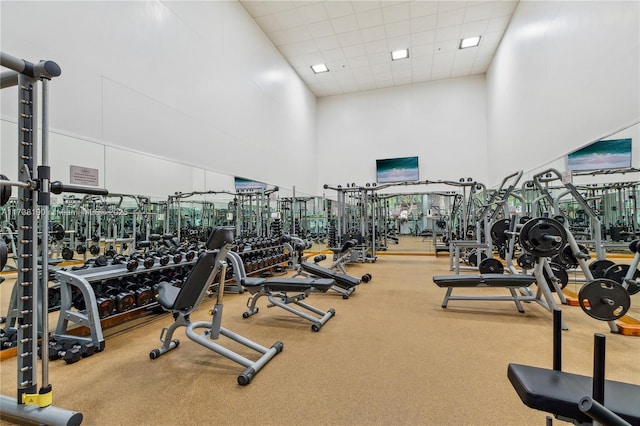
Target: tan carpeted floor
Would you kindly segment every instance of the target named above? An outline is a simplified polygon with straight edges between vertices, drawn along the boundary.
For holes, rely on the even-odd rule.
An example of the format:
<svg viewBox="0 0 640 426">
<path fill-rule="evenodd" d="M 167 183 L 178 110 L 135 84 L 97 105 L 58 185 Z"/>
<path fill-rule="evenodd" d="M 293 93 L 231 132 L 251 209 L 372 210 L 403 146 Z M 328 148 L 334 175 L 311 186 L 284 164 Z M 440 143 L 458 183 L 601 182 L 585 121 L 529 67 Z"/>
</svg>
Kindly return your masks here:
<svg viewBox="0 0 640 426">
<path fill-rule="evenodd" d="M 536 304 L 525 304 L 526 314 L 518 313 L 513 302 L 451 302 L 446 311 L 440 307 L 445 291 L 434 285 L 431 276 L 449 273 L 448 256 L 380 256 L 374 264 L 351 264 L 348 268 L 350 275 L 373 274 L 372 282 L 360 285 L 350 299 L 344 300 L 336 293 L 314 294 L 306 301 L 323 309 L 335 308 L 337 314 L 317 333 L 310 331 L 310 323 L 279 308 L 268 309 L 264 298 L 259 302 L 260 312 L 247 320 L 241 317 L 249 294 L 225 294 L 223 326 L 269 347 L 277 340 L 284 341 L 284 350 L 260 371 L 249 386 L 239 387 L 235 378 L 244 368 L 187 339 L 182 328 L 175 335 L 182 341 L 179 348 L 155 360 L 149 360 L 148 352 L 159 345 L 160 330 L 172 321 L 168 314 L 150 316 L 106 330 L 106 350 L 69 366 L 60 361 L 50 363 L 50 378 L 54 391 L 54 405 L 83 412 L 86 425 L 245 425 L 249 424 L 304 425 L 544 425 L 545 414 L 524 407 L 505 375 L 509 361 L 551 368 L 551 314 Z M 579 374 L 592 375 L 593 333 L 607 334 L 607 378 L 640 384 L 640 338 L 610 334 L 607 325 L 592 319 L 576 307 L 562 307 L 570 330 L 563 334 L 563 369 Z M 0 363 L 1 394 L 16 397 L 15 358 Z M 213 306 L 214 299 L 206 299 L 193 319 L 207 319 L 207 310 Z M 468 293 L 483 294 L 508 294 L 503 290 L 479 289 Z M 240 350 L 245 356 L 254 357 L 251 352 Z"/>
</svg>

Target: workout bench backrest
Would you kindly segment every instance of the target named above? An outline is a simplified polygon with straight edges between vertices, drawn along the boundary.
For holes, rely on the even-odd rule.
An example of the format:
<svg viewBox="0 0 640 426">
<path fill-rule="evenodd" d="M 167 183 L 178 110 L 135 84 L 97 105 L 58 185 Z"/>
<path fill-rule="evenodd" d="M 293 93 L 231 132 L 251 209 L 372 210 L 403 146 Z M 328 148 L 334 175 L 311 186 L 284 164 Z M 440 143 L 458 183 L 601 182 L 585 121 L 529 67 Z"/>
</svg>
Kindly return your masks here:
<svg viewBox="0 0 640 426">
<path fill-rule="evenodd" d="M 206 246 L 210 250 L 214 250 L 222 248 L 226 243 L 230 244 L 234 241 L 235 227 L 215 227 L 212 231 L 208 239 Z"/>
<path fill-rule="evenodd" d="M 190 310 L 199 304 L 201 297 L 204 293 L 205 288 L 209 287 L 215 275 L 216 261 L 218 250 L 207 252 L 199 258 L 183 284 L 175 300 L 173 310 Z"/>
</svg>

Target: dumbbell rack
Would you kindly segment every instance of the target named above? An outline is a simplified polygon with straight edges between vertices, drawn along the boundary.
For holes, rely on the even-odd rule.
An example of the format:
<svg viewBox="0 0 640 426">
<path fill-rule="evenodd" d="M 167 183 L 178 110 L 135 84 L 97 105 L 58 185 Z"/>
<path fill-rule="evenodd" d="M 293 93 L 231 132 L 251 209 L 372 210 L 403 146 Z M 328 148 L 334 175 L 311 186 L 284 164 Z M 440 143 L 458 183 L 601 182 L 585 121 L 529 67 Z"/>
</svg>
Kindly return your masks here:
<svg viewBox="0 0 640 426">
<path fill-rule="evenodd" d="M 163 266 L 157 263 L 152 268 L 145 268 L 141 265 L 133 271 L 128 271 L 125 265 L 119 264 L 76 270 L 60 270 L 56 272 L 56 278 L 59 282 L 61 295 L 60 310 L 57 327 L 53 336 L 57 341 L 68 339 L 77 340 L 84 342 L 92 342 L 101 351 L 105 348 L 105 343 L 96 295 L 93 285 L 101 282 L 157 272 L 194 265 L 196 260 L 188 261 L 184 259 L 178 263 L 173 263 Z M 86 308 L 81 311 L 73 308 L 74 287 L 80 291 L 84 299 Z M 89 337 L 79 337 L 70 333 L 70 323 L 89 328 Z M 158 303 L 155 302 L 113 315 L 106 318 L 114 319 L 119 316 L 132 313 L 138 310 L 147 310 L 156 307 Z"/>
</svg>

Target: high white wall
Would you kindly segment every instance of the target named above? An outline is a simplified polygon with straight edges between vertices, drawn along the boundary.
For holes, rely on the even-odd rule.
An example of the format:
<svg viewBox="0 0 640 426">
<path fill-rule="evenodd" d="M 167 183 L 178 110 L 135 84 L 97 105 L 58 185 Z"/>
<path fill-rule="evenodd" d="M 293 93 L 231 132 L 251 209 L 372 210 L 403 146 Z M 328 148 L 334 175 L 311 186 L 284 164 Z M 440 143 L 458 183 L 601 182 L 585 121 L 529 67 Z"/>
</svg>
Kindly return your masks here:
<svg viewBox="0 0 640 426">
<path fill-rule="evenodd" d="M 376 159 L 415 156 L 419 156 L 420 180 L 455 180 L 470 177 L 480 182 L 485 182 L 488 174 L 485 79 L 483 74 L 469 77 L 437 81 L 414 85 L 320 98 L 318 102 L 318 166 L 319 184 L 336 184 L 356 183 L 360 185 L 376 180 Z M 406 190 L 415 191 L 415 187 Z"/>
<path fill-rule="evenodd" d="M 640 3 L 636 1 L 520 1 L 487 74 L 488 124 L 490 166 L 489 181 L 495 183 L 517 163 L 522 170 L 529 170 L 623 128 L 640 120 Z M 634 150 L 638 152 L 640 141 L 634 140 Z M 636 156 L 634 167 L 640 167 Z"/>
<path fill-rule="evenodd" d="M 1 1 L 1 51 L 32 61 L 51 58 L 62 67 L 62 76 L 51 81 L 51 114 L 52 148 L 60 151 L 63 162 L 52 163 L 53 174 L 68 180 L 68 163 L 99 168 L 105 186 L 113 192 L 165 196 L 175 192 L 207 189 L 234 190 L 227 182 L 208 182 L 218 174 L 233 175 L 309 192 L 316 189 L 316 99 L 240 4 L 234 1 L 180 2 L 169 1 L 87 2 L 23 2 Z M 15 173 L 17 160 L 6 152 L 16 139 L 12 129 L 16 120 L 17 94 L 15 88 L 2 90 L 0 115 L 3 121 L 1 157 L 3 173 Z M 99 154 L 89 158 L 85 154 L 88 150 Z"/>
</svg>

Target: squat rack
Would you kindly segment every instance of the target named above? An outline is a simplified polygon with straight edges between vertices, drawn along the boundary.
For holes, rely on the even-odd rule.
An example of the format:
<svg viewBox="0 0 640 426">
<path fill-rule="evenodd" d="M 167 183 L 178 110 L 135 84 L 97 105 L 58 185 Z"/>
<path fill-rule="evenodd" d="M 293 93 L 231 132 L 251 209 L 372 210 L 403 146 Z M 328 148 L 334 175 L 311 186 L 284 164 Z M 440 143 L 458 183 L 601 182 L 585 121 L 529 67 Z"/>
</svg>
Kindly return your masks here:
<svg viewBox="0 0 640 426">
<path fill-rule="evenodd" d="M 105 189 L 93 188 L 64 184 L 58 181 L 51 181 L 48 154 L 48 80 L 61 75 L 61 69 L 55 62 L 47 60 L 35 64 L 0 51 L 0 65 L 11 70 L 0 73 L 0 89 L 18 86 L 18 181 L 0 180 L 0 186 L 14 186 L 18 188 L 17 247 L 17 278 L 14 290 L 17 328 L 17 399 L 0 394 L 0 410 L 9 416 L 33 422 L 57 425 L 77 425 L 83 421 L 82 413 L 52 406 L 52 388 L 48 376 L 48 302 L 47 298 L 48 282 L 48 218 L 51 193 L 74 192 L 101 195 L 109 193 Z M 41 165 L 36 168 L 38 149 L 38 81 L 42 88 L 41 99 Z M 41 360 L 42 386 L 37 389 L 38 339 L 41 339 Z M 41 268 L 38 268 L 38 226 L 41 230 Z"/>
</svg>

